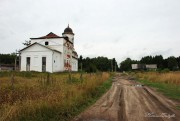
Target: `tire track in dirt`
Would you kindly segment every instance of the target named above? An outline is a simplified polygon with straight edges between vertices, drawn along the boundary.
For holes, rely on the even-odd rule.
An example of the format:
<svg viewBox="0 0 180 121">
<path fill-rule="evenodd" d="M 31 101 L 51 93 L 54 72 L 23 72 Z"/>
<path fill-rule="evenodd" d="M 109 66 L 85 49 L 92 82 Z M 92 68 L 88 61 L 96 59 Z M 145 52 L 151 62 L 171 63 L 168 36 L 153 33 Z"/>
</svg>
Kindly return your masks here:
<svg viewBox="0 0 180 121">
<path fill-rule="evenodd" d="M 122 88 L 119 98 L 120 98 L 119 105 L 120 107 L 118 108 L 120 108 L 118 112 L 118 120 L 120 120 L 127 121 L 126 116 L 125 110 L 125 106 L 124 93 Z"/>
<path fill-rule="evenodd" d="M 117 74 L 113 79 L 113 81 L 111 89 L 106 93 L 93 105 L 85 111 L 80 114 L 80 115 L 76 117 L 71 121 L 180 121 L 180 110 L 175 109 L 175 105 L 180 104 L 180 102 L 176 102 L 171 100 L 156 92 L 152 89 L 148 87 L 144 86 L 140 86 L 136 84 L 140 84 L 127 76 L 126 76 L 119 74 Z M 168 118 L 167 116 L 172 116 L 174 115 L 175 117 Z"/>
</svg>

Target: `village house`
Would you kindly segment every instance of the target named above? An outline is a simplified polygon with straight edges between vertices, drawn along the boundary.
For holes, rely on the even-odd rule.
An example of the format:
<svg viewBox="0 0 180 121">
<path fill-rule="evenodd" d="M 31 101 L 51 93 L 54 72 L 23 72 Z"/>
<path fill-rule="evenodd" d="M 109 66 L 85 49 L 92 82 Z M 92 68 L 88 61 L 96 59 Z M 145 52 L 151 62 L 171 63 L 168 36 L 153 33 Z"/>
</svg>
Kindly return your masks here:
<svg viewBox="0 0 180 121">
<path fill-rule="evenodd" d="M 157 68 L 157 64 L 131 64 L 132 69 L 135 70 L 156 70 Z"/>
<path fill-rule="evenodd" d="M 9 71 L 16 70 L 13 68 L 15 68 L 14 64 L 0 64 L 0 71 Z"/>
<path fill-rule="evenodd" d="M 146 69 L 149 70 L 156 70 L 157 68 L 157 64 L 146 64 Z"/>
<path fill-rule="evenodd" d="M 78 55 L 74 48 L 74 34 L 72 29 L 68 25 L 67 29 L 66 27 L 61 37 L 51 32 L 45 36 L 40 37 L 36 38 L 30 38 L 31 44 L 21 50 L 20 51 L 20 71 L 30 71 L 47 72 L 54 73 L 52 72 L 72 71 L 78 71 Z"/>
</svg>

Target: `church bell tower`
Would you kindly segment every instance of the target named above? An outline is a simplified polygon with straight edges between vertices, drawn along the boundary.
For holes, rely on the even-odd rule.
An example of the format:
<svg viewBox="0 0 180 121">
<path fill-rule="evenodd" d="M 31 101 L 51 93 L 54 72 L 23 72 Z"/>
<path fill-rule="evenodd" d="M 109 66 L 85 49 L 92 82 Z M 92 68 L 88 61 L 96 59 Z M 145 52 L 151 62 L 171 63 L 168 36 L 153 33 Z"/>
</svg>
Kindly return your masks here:
<svg viewBox="0 0 180 121">
<path fill-rule="evenodd" d="M 68 38 L 74 45 L 74 35 L 73 30 L 69 27 L 69 23 L 67 29 L 66 27 L 63 33 L 62 34 L 63 37 L 68 37 Z"/>
</svg>

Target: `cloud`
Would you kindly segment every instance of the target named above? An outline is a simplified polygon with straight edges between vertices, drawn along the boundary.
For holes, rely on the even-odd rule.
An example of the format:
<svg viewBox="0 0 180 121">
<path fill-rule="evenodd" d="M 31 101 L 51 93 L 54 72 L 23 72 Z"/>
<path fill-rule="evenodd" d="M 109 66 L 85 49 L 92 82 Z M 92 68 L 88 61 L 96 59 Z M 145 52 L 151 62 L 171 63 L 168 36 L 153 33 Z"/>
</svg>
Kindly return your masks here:
<svg viewBox="0 0 180 121">
<path fill-rule="evenodd" d="M 54 1 L 46 0 L 40 0 L 36 1 L 30 0 L 0 0 L 0 38 L 1 42 L 0 47 L 0 53 L 11 53 L 18 49 L 22 48 L 22 42 L 29 39 L 31 37 L 37 37 L 45 35 L 52 31 L 60 36 L 67 25 L 69 23 L 75 34 L 75 47 L 79 55 L 94 57 L 97 56 L 106 56 L 110 58 L 116 58 L 120 62 L 127 57 L 134 59 L 139 59 L 143 56 L 150 55 L 161 54 L 166 57 L 171 55 L 178 56 L 180 55 L 180 51 L 179 47 L 180 41 L 180 21 L 179 0 L 169 1 L 171 0 L 135 0 L 122 1 L 116 0 L 87 0 L 83 1 L 81 0 L 52 0 Z"/>
</svg>

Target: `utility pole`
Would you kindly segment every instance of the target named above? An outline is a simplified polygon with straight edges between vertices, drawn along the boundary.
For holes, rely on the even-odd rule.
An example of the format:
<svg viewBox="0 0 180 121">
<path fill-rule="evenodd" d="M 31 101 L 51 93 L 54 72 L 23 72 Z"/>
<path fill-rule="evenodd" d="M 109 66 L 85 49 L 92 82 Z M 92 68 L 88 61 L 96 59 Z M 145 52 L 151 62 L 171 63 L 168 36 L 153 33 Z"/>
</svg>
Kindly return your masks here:
<svg viewBox="0 0 180 121">
<path fill-rule="evenodd" d="M 16 72 L 16 65 L 17 57 L 15 57 L 15 62 L 14 69 Z"/>
<path fill-rule="evenodd" d="M 82 81 L 82 61 L 81 64 L 81 73 L 80 78 Z"/>
<path fill-rule="evenodd" d="M 82 61 L 81 63 L 81 73 L 82 71 Z"/>
<path fill-rule="evenodd" d="M 111 63 L 112 73 L 113 71 L 113 59 L 111 59 Z"/>
<path fill-rule="evenodd" d="M 16 70 L 17 66 L 17 55 L 18 53 L 16 49 L 15 56 L 15 62 L 14 69 L 16 72 L 17 68 Z"/>
</svg>

